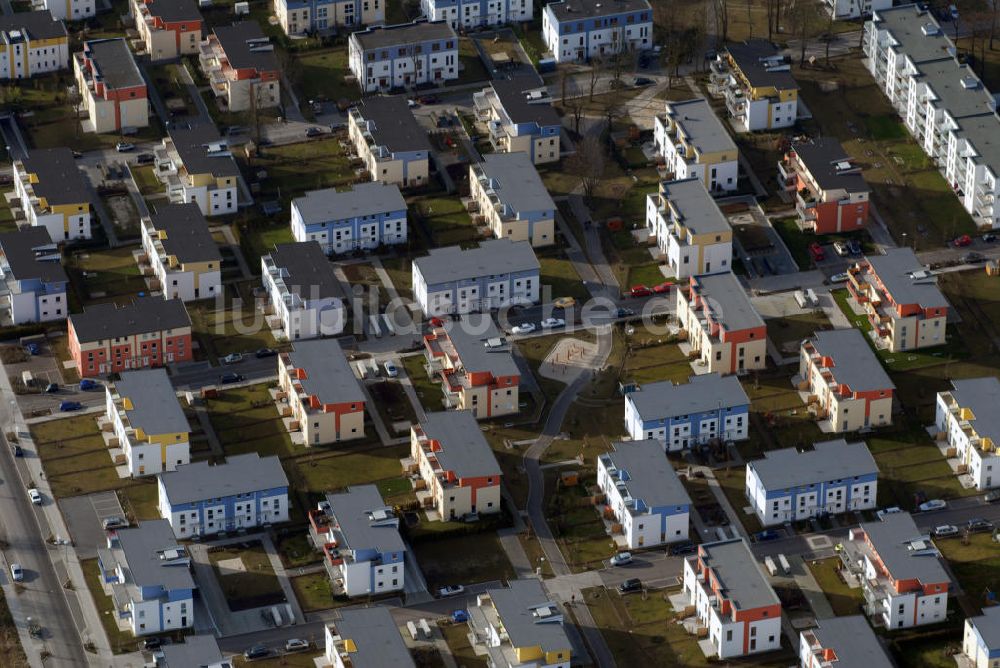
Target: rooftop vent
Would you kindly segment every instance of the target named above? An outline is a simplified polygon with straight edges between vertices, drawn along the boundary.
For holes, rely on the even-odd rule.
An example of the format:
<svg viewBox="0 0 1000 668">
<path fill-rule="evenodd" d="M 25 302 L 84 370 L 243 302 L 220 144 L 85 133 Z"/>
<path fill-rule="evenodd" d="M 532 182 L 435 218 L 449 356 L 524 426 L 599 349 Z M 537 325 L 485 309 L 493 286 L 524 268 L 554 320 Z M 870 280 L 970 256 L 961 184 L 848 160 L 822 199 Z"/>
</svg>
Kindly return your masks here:
<svg viewBox="0 0 1000 668">
<path fill-rule="evenodd" d="M 937 25 L 930 23 L 923 25 L 921 29 L 922 33 L 926 36 L 935 36 L 940 34 L 940 29 Z"/>
<path fill-rule="evenodd" d="M 964 89 L 975 89 L 979 88 L 980 84 L 979 79 L 973 76 L 969 76 L 961 78 L 961 84 Z"/>
</svg>

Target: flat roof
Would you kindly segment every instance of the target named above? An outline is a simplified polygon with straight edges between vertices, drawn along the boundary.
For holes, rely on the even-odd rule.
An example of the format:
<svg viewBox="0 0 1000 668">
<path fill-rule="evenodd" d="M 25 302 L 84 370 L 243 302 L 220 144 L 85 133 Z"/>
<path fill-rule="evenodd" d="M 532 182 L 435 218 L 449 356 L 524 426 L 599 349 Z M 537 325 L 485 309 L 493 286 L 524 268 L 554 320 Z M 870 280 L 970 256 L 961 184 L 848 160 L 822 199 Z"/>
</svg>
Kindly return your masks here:
<svg viewBox="0 0 1000 668">
<path fill-rule="evenodd" d="M 200 21 L 202 18 L 198 6 L 194 0 L 143 0 L 148 10 L 152 16 L 158 17 L 165 21 L 173 22 L 178 21 Z"/>
<path fill-rule="evenodd" d="M 84 343 L 156 331 L 179 329 L 191 326 L 191 320 L 181 299 L 164 299 L 157 297 L 138 298 L 130 304 L 121 306 L 111 303 L 98 304 L 85 308 L 84 312 L 70 315 L 69 319 L 79 342 Z"/>
<path fill-rule="evenodd" d="M 915 64 L 943 58 L 953 59 L 955 50 L 952 43 L 933 16 L 928 12 L 921 10 L 917 4 L 910 4 L 873 11 L 873 21 L 878 29 L 890 32 L 896 42 L 895 51 L 907 55 Z"/>
<path fill-rule="evenodd" d="M 969 618 L 968 621 L 977 631 L 987 647 L 993 649 L 1000 648 L 1000 606 L 993 606 L 989 607 L 984 607 L 981 615 Z"/>
<path fill-rule="evenodd" d="M 108 390 L 115 392 L 124 400 L 131 402 L 131 408 L 126 407 L 125 411 L 130 425 L 137 429 L 142 429 L 148 436 L 190 432 L 190 426 L 177 398 L 175 390 L 164 368 L 121 371 L 119 379 L 108 386 Z"/>
<path fill-rule="evenodd" d="M 951 579 L 942 564 L 937 550 L 926 534 L 920 531 L 908 512 L 885 514 L 881 521 L 868 522 L 861 525 L 876 553 L 895 581 L 915 579 L 923 584 L 938 583 L 950 583 Z"/>
<path fill-rule="evenodd" d="M 612 444 L 612 451 L 599 456 L 619 470 L 618 479 L 626 484 L 629 496 L 643 503 L 647 509 L 668 506 L 690 506 L 691 500 L 672 465 L 667 458 L 663 445 L 655 439 L 618 442 Z"/>
<path fill-rule="evenodd" d="M 300 296 L 304 300 L 341 298 L 342 293 L 333 266 L 317 241 L 277 244 L 269 255 L 275 266 L 285 270 L 286 274 L 282 279 L 289 291 Z"/>
<path fill-rule="evenodd" d="M 186 636 L 184 643 L 173 643 L 162 645 L 158 651 L 163 654 L 163 663 L 161 668 L 205 668 L 220 663 L 224 660 L 214 636 L 206 634 Z"/>
<path fill-rule="evenodd" d="M 974 417 L 970 421 L 980 438 L 986 437 L 992 439 L 995 443 L 1000 444 L 1000 379 L 991 376 L 960 380 L 953 380 L 951 394 L 960 407 L 970 409 Z"/>
<path fill-rule="evenodd" d="M 778 90 L 798 89 L 798 85 L 788 66 L 787 62 L 782 66 L 775 66 L 768 63 L 776 59 L 785 58 L 777 48 L 769 41 L 762 39 L 754 39 L 740 43 L 727 44 L 725 48 L 747 80 L 755 88 L 764 88 L 773 87 Z"/>
<path fill-rule="evenodd" d="M 727 330 L 734 331 L 765 326 L 764 321 L 753 306 L 738 278 L 730 271 L 725 273 L 697 275 L 693 277 L 699 288 L 699 292 L 703 299 L 710 302 L 709 307 L 717 319 Z"/>
<path fill-rule="evenodd" d="M 388 608 L 380 606 L 367 608 L 346 608 L 339 612 L 340 617 L 334 621 L 336 632 L 346 644 L 348 640 L 353 648 L 347 650 L 352 668 L 411 668 L 416 665 L 406 646 Z"/>
<path fill-rule="evenodd" d="M 535 74 L 515 76 L 509 79 L 495 79 L 490 83 L 511 122 L 516 124 L 527 123 L 535 123 L 541 127 L 556 126 L 560 125 L 560 119 L 547 97 L 537 101 L 529 101 L 527 94 L 545 87 L 545 83 Z"/>
<path fill-rule="evenodd" d="M 138 526 L 116 530 L 118 541 L 133 582 L 138 588 L 161 586 L 167 591 L 196 588 L 189 566 L 160 558 L 162 552 L 178 548 L 179 544 L 168 521 L 162 519 L 141 522 Z M 186 557 L 185 548 L 180 547 Z"/>
<path fill-rule="evenodd" d="M 516 579 L 510 581 L 507 587 L 486 590 L 513 647 L 541 647 L 543 652 L 571 649 L 571 644 L 564 627 L 561 607 L 548 596 L 537 579 Z"/>
<path fill-rule="evenodd" d="M 660 183 L 660 193 L 676 209 L 681 223 L 695 235 L 711 234 L 731 231 L 730 224 L 706 189 L 700 178 L 694 177 L 687 179 L 664 182 Z"/>
<path fill-rule="evenodd" d="M 63 147 L 55 148 L 30 150 L 21 162 L 27 173 L 37 175 L 37 182 L 31 185 L 33 191 L 38 197 L 46 199 L 49 205 L 89 203 L 90 194 L 81 172 L 78 168 L 71 149 Z"/>
<path fill-rule="evenodd" d="M 651 10 L 648 0 L 566 0 L 550 3 L 545 7 L 552 12 L 559 21 L 570 21 L 614 15 L 624 13 L 645 10 Z"/>
<path fill-rule="evenodd" d="M 385 147 L 393 153 L 403 152 L 430 151 L 431 147 L 426 132 L 415 119 L 404 96 L 375 96 L 362 99 L 357 108 L 363 119 L 371 123 L 369 130 L 376 144 Z"/>
<path fill-rule="evenodd" d="M 684 415 L 745 405 L 749 405 L 750 401 L 736 376 L 732 375 L 721 376 L 717 373 L 690 376 L 686 384 L 675 384 L 670 380 L 642 385 L 640 390 L 631 392 L 626 395 L 644 420 L 680 415 Z"/>
<path fill-rule="evenodd" d="M 805 167 L 821 189 L 826 190 L 841 189 L 849 193 L 869 192 L 870 188 L 861 173 L 859 167 L 853 164 L 838 140 L 832 137 L 820 137 L 810 141 L 794 142 L 791 147 L 801 164 Z"/>
<path fill-rule="evenodd" d="M 856 328 L 817 331 L 810 340 L 818 353 L 822 356 L 831 358 L 833 362 L 832 373 L 837 383 L 845 385 L 853 392 L 864 392 L 895 389 L 895 386 L 870 348 L 864 335 Z"/>
<path fill-rule="evenodd" d="M 0 234 L 0 249 L 9 265 L 11 274 L 15 280 L 40 280 L 45 283 L 64 283 L 69 280 L 60 262 L 59 250 L 52 240 L 47 229 L 41 226 L 19 228 L 19 230 Z"/>
<path fill-rule="evenodd" d="M 753 469 L 766 489 L 779 490 L 832 481 L 848 479 L 878 472 L 878 467 L 864 441 L 849 443 L 843 438 L 814 444 L 814 449 L 801 452 L 794 447 L 764 452 L 763 458 L 750 461 L 746 464 Z"/>
<path fill-rule="evenodd" d="M 456 320 L 451 321 L 446 329 L 449 338 L 460 358 L 462 367 L 469 372 L 481 372 L 488 371 L 496 377 L 520 375 L 520 370 L 513 358 L 511 346 L 488 347 L 484 344 L 491 339 L 502 338 L 502 334 L 488 313 L 463 314 Z"/>
<path fill-rule="evenodd" d="M 995 112 L 990 108 L 993 102 L 993 97 L 970 66 L 966 64 L 960 64 L 950 58 L 918 64 L 915 78 L 930 87 L 938 99 L 935 105 L 941 109 L 946 111 L 955 119 L 978 115 L 991 115 Z"/>
<path fill-rule="evenodd" d="M 363 30 L 352 33 L 351 38 L 356 40 L 364 50 L 384 48 L 430 41 L 454 39 L 456 49 L 458 38 L 455 32 L 447 21 L 429 21 L 420 19 L 412 22 L 385 26 L 370 26 Z"/>
<path fill-rule="evenodd" d="M 918 304 L 921 308 L 944 307 L 950 306 L 937 285 L 936 278 L 914 278 L 912 274 L 926 270 L 911 248 L 887 248 L 882 255 L 864 256 L 896 304 Z"/>
<path fill-rule="evenodd" d="M 208 461 L 194 462 L 177 466 L 175 471 L 161 473 L 159 478 L 171 505 L 192 503 L 212 498 L 220 498 L 288 487 L 288 480 L 277 456 L 260 457 L 257 452 L 227 457 L 225 463 L 210 465 Z"/>
<path fill-rule="evenodd" d="M 309 395 L 315 395 L 322 404 L 347 403 L 364 403 L 365 396 L 353 371 L 336 339 L 317 339 L 295 342 L 292 351 L 286 353 L 292 366 L 305 371 L 307 378 L 298 381 Z"/>
<path fill-rule="evenodd" d="M 673 102 L 666 101 L 666 110 L 681 129 L 687 141 L 701 153 L 713 153 L 727 151 L 734 151 L 733 160 L 737 158 L 737 146 L 708 102 L 705 98 L 695 98 L 689 100 Z"/>
<path fill-rule="evenodd" d="M 170 255 L 175 255 L 180 263 L 197 262 L 221 262 L 221 254 L 208 228 L 208 224 L 198 205 L 194 203 L 169 204 L 149 216 L 154 228 L 165 233 L 161 241 L 165 251 Z"/>
<path fill-rule="evenodd" d="M 977 116 L 964 118 L 957 121 L 958 129 L 955 133 L 960 137 L 966 139 L 972 146 L 978 156 L 973 159 L 975 163 L 988 165 L 993 172 L 995 176 L 1000 176 L 1000 120 L 994 113 L 989 115 Z"/>
<path fill-rule="evenodd" d="M 837 666 L 864 668 L 894 668 L 895 664 L 890 659 L 865 617 L 861 615 L 816 619 L 817 626 L 802 632 L 804 634 L 812 633 L 819 642 L 822 649 L 832 649 L 835 653 Z"/>
<path fill-rule="evenodd" d="M 221 47 L 231 67 L 235 69 L 251 69 L 261 72 L 277 72 L 279 68 L 278 60 L 274 50 L 274 46 L 256 21 L 248 20 L 234 23 L 229 26 L 219 26 L 214 28 L 213 32 Z"/>
<path fill-rule="evenodd" d="M 381 553 L 398 552 L 405 552 L 406 547 L 397 527 L 390 524 L 381 524 L 369 514 L 386 509 L 392 511 L 385 503 L 375 485 L 362 485 L 348 488 L 346 492 L 326 495 L 326 500 L 329 505 L 347 545 L 345 547 L 352 550 L 363 550 L 374 549 Z"/>
<path fill-rule="evenodd" d="M 84 42 L 84 53 L 92 62 L 96 72 L 110 89 L 118 89 L 136 87 L 144 87 L 146 83 L 124 38 L 110 38 Z"/>
<path fill-rule="evenodd" d="M 239 170 L 227 146 L 226 140 L 222 138 L 214 124 L 202 121 L 197 121 L 190 123 L 171 123 L 168 134 L 188 174 L 202 174 L 209 173 L 216 177 L 239 177 Z"/>
<path fill-rule="evenodd" d="M 427 438 L 438 442 L 442 448 L 434 453 L 443 469 L 454 472 L 457 478 L 461 479 L 501 475 L 501 469 L 472 412 L 468 410 L 429 412 L 420 422 L 420 426 Z"/>
<path fill-rule="evenodd" d="M 516 213 L 540 211 L 554 211 L 556 206 L 527 153 L 518 151 L 511 153 L 488 153 L 483 156 L 483 161 L 479 163 L 485 175 L 494 181 L 492 186 L 498 197 Z"/>
<path fill-rule="evenodd" d="M 12 31 L 20 31 L 26 35 L 29 40 L 54 39 L 68 36 L 64 23 L 60 20 L 55 19 L 49 10 L 37 10 L 39 11 L 18 12 L 8 15 L 0 15 L 0 33 L 6 33 L 3 35 L 5 43 L 11 43 L 11 37 L 8 33 Z"/>
<path fill-rule="evenodd" d="M 458 245 L 430 249 L 430 255 L 414 259 L 413 263 L 418 269 L 425 282 L 429 286 L 438 284 L 479 278 L 540 269 L 540 265 L 529 242 L 525 241 L 516 242 L 505 239 L 490 239 L 480 242 L 478 248 L 464 249 Z"/>
<path fill-rule="evenodd" d="M 293 199 L 292 203 L 306 224 L 338 220 L 406 210 L 407 206 L 397 185 L 373 182 L 354 185 L 350 190 L 340 190 L 330 188 L 308 191 L 304 196 Z"/>
<path fill-rule="evenodd" d="M 723 595 L 739 611 L 774 605 L 780 605 L 780 601 L 767 580 L 745 541 L 741 538 L 701 544 L 699 554 L 706 566 L 712 570 L 719 583 Z"/>
</svg>

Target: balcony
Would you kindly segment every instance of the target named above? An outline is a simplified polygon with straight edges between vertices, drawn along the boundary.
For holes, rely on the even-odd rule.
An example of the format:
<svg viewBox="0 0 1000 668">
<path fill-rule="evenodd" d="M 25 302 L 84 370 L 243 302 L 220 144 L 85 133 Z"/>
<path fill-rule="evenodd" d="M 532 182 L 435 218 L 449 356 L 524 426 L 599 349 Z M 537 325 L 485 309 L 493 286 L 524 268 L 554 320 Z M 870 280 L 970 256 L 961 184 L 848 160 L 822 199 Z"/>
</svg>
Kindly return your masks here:
<svg viewBox="0 0 1000 668">
<path fill-rule="evenodd" d="M 794 161 L 788 159 L 784 159 L 777 162 L 779 180 L 785 191 L 790 192 L 796 189 L 798 181 L 797 165 Z"/>
</svg>

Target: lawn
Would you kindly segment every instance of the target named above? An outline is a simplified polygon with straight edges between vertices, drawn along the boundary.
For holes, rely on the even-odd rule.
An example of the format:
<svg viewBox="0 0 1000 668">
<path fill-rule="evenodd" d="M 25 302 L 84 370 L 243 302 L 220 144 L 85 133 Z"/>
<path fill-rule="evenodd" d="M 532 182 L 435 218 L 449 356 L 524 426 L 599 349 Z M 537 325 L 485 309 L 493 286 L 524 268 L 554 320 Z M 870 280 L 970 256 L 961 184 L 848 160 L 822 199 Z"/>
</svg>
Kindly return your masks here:
<svg viewBox="0 0 1000 668">
<path fill-rule="evenodd" d="M 737 442 L 737 447 L 744 458 L 759 457 L 764 451 L 785 447 L 798 447 L 828 439 L 821 432 L 813 417 L 808 412 L 799 394 L 792 385 L 790 373 L 761 372 L 743 382 L 743 387 L 751 401 L 750 431 L 748 441 Z"/>
<path fill-rule="evenodd" d="M 426 360 L 423 355 L 411 355 L 402 358 L 404 368 L 425 411 L 442 411 L 444 396 L 440 381 L 436 378 L 430 378 L 425 370 Z"/>
<path fill-rule="evenodd" d="M 276 244 L 291 243 L 295 242 L 289 226 L 286 222 L 278 222 L 259 216 L 238 217 L 234 227 L 237 232 L 241 249 L 248 260 L 249 268 L 254 274 L 259 274 L 261 270 L 259 258 L 273 251 Z"/>
<path fill-rule="evenodd" d="M 284 566 L 290 570 L 318 563 L 322 560 L 321 553 L 313 549 L 306 532 L 296 531 L 282 535 L 275 540 L 276 547 Z"/>
<path fill-rule="evenodd" d="M 329 136 L 297 143 L 264 147 L 258 150 L 257 156 L 246 161 L 252 174 L 264 170 L 267 177 L 260 181 L 261 188 L 260 199 L 276 199 L 281 201 L 284 211 L 288 211 L 291 199 L 311 190 L 334 187 L 343 188 L 362 181 L 356 174 L 337 138 Z"/>
<path fill-rule="evenodd" d="M 809 270 L 812 266 L 812 259 L 808 249 L 809 245 L 815 241 L 815 236 L 811 235 L 807 236 L 798 226 L 797 217 L 782 217 L 771 220 L 772 227 L 778 232 L 799 268 L 803 270 Z"/>
<path fill-rule="evenodd" d="M 490 78 L 475 46 L 470 38 L 462 35 L 459 39 L 459 78 L 452 82 L 457 85 L 482 81 L 487 82 Z"/>
<path fill-rule="evenodd" d="M 490 531 L 461 536 L 435 537 L 414 541 L 412 545 L 415 558 L 425 577 L 429 591 L 435 591 L 442 586 L 460 584 L 467 585 L 498 580 L 508 580 L 515 576 L 514 568 L 510 564 L 495 532 Z"/>
<path fill-rule="evenodd" d="M 831 324 L 821 309 L 817 309 L 804 313 L 787 315 L 782 317 L 770 318 L 765 321 L 767 329 L 767 336 L 782 353 L 787 356 L 798 356 L 801 343 L 804 339 L 812 337 L 815 332 L 832 328 Z"/>
<path fill-rule="evenodd" d="M 385 490 L 398 492 L 400 488 L 398 481 L 403 471 L 399 460 L 409 455 L 409 443 L 386 447 L 368 445 L 360 446 L 340 445 L 337 450 L 312 456 L 299 457 L 294 460 L 294 469 L 289 467 L 290 482 L 300 491 L 319 494 L 352 486 L 390 480 L 394 481 L 381 486 Z"/>
<path fill-rule="evenodd" d="M 412 267 L 410 258 L 402 257 L 397 258 L 387 258 L 382 260 L 383 267 L 400 297 L 404 299 L 412 299 Z"/>
<path fill-rule="evenodd" d="M 648 287 L 653 287 L 668 280 L 662 271 L 660 263 L 654 261 L 648 263 L 630 266 L 628 272 L 628 276 L 624 286 L 644 285 Z"/>
<path fill-rule="evenodd" d="M 155 174 L 155 167 L 150 165 L 142 166 L 132 165 L 130 168 L 131 173 L 142 195 L 146 197 L 164 193 L 165 191 L 164 185 L 158 180 Z"/>
<path fill-rule="evenodd" d="M 134 480 L 135 483 L 120 490 L 119 497 L 128 515 L 138 521 L 161 519 L 158 507 L 158 489 L 155 477 L 150 476 Z"/>
<path fill-rule="evenodd" d="M 540 278 L 543 292 L 546 286 L 550 286 L 552 299 L 569 296 L 575 298 L 578 302 L 583 302 L 589 299 L 590 293 L 584 286 L 572 262 L 561 255 L 557 257 L 551 256 L 539 256 L 540 270 Z"/>
<path fill-rule="evenodd" d="M 131 303 L 140 292 L 149 292 L 132 253 L 138 250 L 138 246 L 125 246 L 112 249 L 103 249 L 97 248 L 85 251 L 75 251 L 65 257 L 65 268 L 70 281 L 71 292 L 68 297 L 72 311 L 77 312 L 85 305 L 108 302 L 123 304 Z"/>
<path fill-rule="evenodd" d="M 133 484 L 131 480 L 119 477 L 96 424 L 95 415 L 82 415 L 37 423 L 29 427 L 54 497 L 60 498 L 120 488 Z"/>
<path fill-rule="evenodd" d="M 208 555 L 220 587 L 225 595 L 229 608 L 233 611 L 238 611 L 284 603 L 286 599 L 279 582 L 271 566 L 263 546 L 258 540 L 252 542 L 209 549 Z"/>
<path fill-rule="evenodd" d="M 188 312 L 191 319 L 194 338 L 198 341 L 201 353 L 214 363 L 217 359 L 232 353 L 251 353 L 261 348 L 277 348 L 278 344 L 259 311 L 254 310 L 253 303 L 244 302 L 237 311 L 231 299 L 225 299 L 228 303 L 224 310 L 217 310 L 218 299 L 212 301 L 206 300 L 188 304 Z"/>
<path fill-rule="evenodd" d="M 336 607 L 338 603 L 334 597 L 329 576 L 325 569 L 318 572 L 291 578 L 290 581 L 298 601 L 304 613 L 319 611 Z"/>
<path fill-rule="evenodd" d="M 80 566 L 82 570 L 91 596 L 94 602 L 108 638 L 112 651 L 116 654 L 138 651 L 138 640 L 129 632 L 119 630 L 115 617 L 116 613 L 112 597 L 105 593 L 102 586 L 100 568 L 96 558 L 81 561 Z"/>
<path fill-rule="evenodd" d="M 810 571 L 817 581 L 831 606 L 837 616 L 846 616 L 860 614 L 864 601 L 863 593 L 860 587 L 852 589 L 844 582 L 839 573 L 842 563 L 838 556 L 823 560 L 806 562 Z"/>
<path fill-rule="evenodd" d="M 347 49 L 342 47 L 295 54 L 291 62 L 298 71 L 297 76 L 300 82 L 299 89 L 303 97 L 313 100 L 350 101 L 360 99 L 361 91 L 357 83 L 345 81 L 345 76 L 350 74 Z"/>
<path fill-rule="evenodd" d="M 880 430 L 868 438 L 867 443 L 880 471 L 880 483 L 878 489 L 879 505 L 899 505 L 905 509 L 916 506 L 915 495 L 919 492 L 930 498 L 948 499 L 976 494 L 976 490 L 963 488 L 935 444 L 925 430 L 918 425 L 911 429 L 900 427 L 893 431 Z"/>
<path fill-rule="evenodd" d="M 995 593 L 1000 592 L 1000 549 L 990 533 L 980 533 L 969 536 L 968 540 L 961 538 L 936 539 L 935 543 L 957 578 L 962 589 L 971 599 L 981 606 L 984 602 L 984 597 L 987 589 Z"/>
<path fill-rule="evenodd" d="M 675 383 L 685 383 L 694 373 L 687 358 L 676 344 L 667 337 L 663 337 L 663 343 L 652 342 L 633 346 L 630 350 L 622 374 L 623 379 L 638 382 L 640 385 L 669 380 Z"/>
<path fill-rule="evenodd" d="M 458 244 L 467 245 L 473 244 L 483 238 L 473 223 L 471 218 L 459 199 L 455 197 L 428 196 L 415 199 L 410 202 L 410 211 L 414 213 L 417 220 L 424 228 L 435 247 L 454 245 Z"/>
<path fill-rule="evenodd" d="M 468 640 L 469 628 L 466 624 L 455 624 L 445 623 L 440 627 L 451 654 L 461 668 L 487 668 L 489 664 L 485 657 L 476 655 Z"/>
<path fill-rule="evenodd" d="M 214 430 L 228 456 L 255 452 L 263 456 L 275 455 L 286 456 L 304 451 L 304 447 L 293 445 L 271 398 L 266 383 L 246 387 L 222 389 L 216 397 L 204 400 Z"/>
<path fill-rule="evenodd" d="M 546 476 L 545 485 L 547 504 L 546 514 L 549 519 L 553 534 L 559 540 L 560 548 L 568 564 L 576 570 L 587 570 L 601 566 L 603 561 L 614 555 L 616 549 L 612 538 L 607 532 L 587 492 L 587 485 L 596 482 L 592 474 L 575 486 L 565 487 L 558 484 L 558 471 L 549 471 Z"/>
</svg>

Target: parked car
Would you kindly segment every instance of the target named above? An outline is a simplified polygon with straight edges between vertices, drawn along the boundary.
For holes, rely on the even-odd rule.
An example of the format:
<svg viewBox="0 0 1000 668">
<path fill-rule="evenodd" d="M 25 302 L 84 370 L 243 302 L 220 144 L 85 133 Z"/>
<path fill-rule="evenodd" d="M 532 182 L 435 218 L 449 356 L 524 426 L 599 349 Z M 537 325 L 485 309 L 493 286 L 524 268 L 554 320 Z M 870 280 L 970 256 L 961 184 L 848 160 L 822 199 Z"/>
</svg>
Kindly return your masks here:
<svg viewBox="0 0 1000 668">
<path fill-rule="evenodd" d="M 43 499 L 41 494 L 38 489 L 34 488 L 29 488 L 27 493 L 32 504 L 37 505 L 42 505 Z"/>
<path fill-rule="evenodd" d="M 115 147 L 116 151 L 120 153 L 129 152 L 135 149 L 134 144 L 127 142 L 118 142 Z"/>
<path fill-rule="evenodd" d="M 309 649 L 310 645 L 309 641 L 302 639 L 294 638 L 286 641 L 285 646 L 285 652 L 289 653 L 294 652 L 304 651 Z"/>
<path fill-rule="evenodd" d="M 959 17 L 959 10 L 955 4 L 951 4 L 948 8 L 949 15 L 953 21 L 957 21 Z"/>
<path fill-rule="evenodd" d="M 418 102 L 423 105 L 427 105 L 436 104 L 440 101 L 438 95 L 428 95 L 422 96 L 418 98 Z"/>
<path fill-rule="evenodd" d="M 611 566 L 620 566 L 628 564 L 632 562 L 633 558 L 630 552 L 619 552 L 614 555 L 609 561 Z"/>
<path fill-rule="evenodd" d="M 219 380 L 220 384 L 227 384 L 241 382 L 245 380 L 245 376 L 241 374 L 237 373 L 227 373 L 220 376 Z"/>
<path fill-rule="evenodd" d="M 896 506 L 892 506 L 887 508 L 876 511 L 876 515 L 879 520 L 882 520 L 884 516 L 892 514 L 902 513 L 902 509 Z"/>
<path fill-rule="evenodd" d="M 260 348 L 255 353 L 256 358 L 262 358 L 273 357 L 277 355 L 279 351 L 269 348 Z"/>
<path fill-rule="evenodd" d="M 918 508 L 922 512 L 941 510 L 945 509 L 947 505 L 946 501 L 939 499 L 933 499 L 920 504 Z"/>
<path fill-rule="evenodd" d="M 62 401 L 59 406 L 59 410 L 62 412 L 70 412 L 80 410 L 84 407 L 80 402 L 72 401 Z"/>
<path fill-rule="evenodd" d="M 669 282 L 663 282 L 653 287 L 652 290 L 655 294 L 664 294 L 669 293 L 671 289 L 673 284 Z"/>
<path fill-rule="evenodd" d="M 850 254 L 850 250 L 846 242 L 838 241 L 833 244 L 834 250 L 838 256 L 844 257 Z"/>
<path fill-rule="evenodd" d="M 637 286 L 632 286 L 629 293 L 631 297 L 636 298 L 647 297 L 653 294 L 652 290 L 648 287 L 644 285 L 635 285 Z"/>
<path fill-rule="evenodd" d="M 616 312 L 616 316 L 619 318 L 623 318 L 630 317 L 635 315 L 635 311 L 629 308 L 619 307 Z"/>
<path fill-rule="evenodd" d="M 848 281 L 848 273 L 843 272 L 832 275 L 829 279 L 831 283 L 842 283 Z"/>
<path fill-rule="evenodd" d="M 17 444 L 11 444 L 11 449 L 14 457 L 23 457 L 24 453 L 22 447 Z"/>
<path fill-rule="evenodd" d="M 58 393 L 60 389 L 59 385 L 56 383 L 48 383 L 45 388 L 44 392 L 50 394 L 54 393 Z"/>
<path fill-rule="evenodd" d="M 15 582 L 22 582 L 24 579 L 24 575 L 22 567 L 19 563 L 12 563 L 10 566 L 11 579 Z"/>
<path fill-rule="evenodd" d="M 780 537 L 778 531 L 766 529 L 753 534 L 753 538 L 758 542 L 765 542 L 775 540 Z"/>
<path fill-rule="evenodd" d="M 36 343 L 30 343 L 30 342 L 24 345 L 25 350 L 29 355 L 36 356 L 41 354 L 41 350 L 40 346 Z"/>
<path fill-rule="evenodd" d="M 967 529 L 969 533 L 976 533 L 993 531 L 993 523 L 981 518 L 972 518 L 967 523 Z"/>
<path fill-rule="evenodd" d="M 440 588 L 438 591 L 438 596 L 443 598 L 461 595 L 465 590 L 463 585 L 450 585 Z"/>
<path fill-rule="evenodd" d="M 254 660 L 264 658 L 270 656 L 270 650 L 266 647 L 262 645 L 255 645 L 245 650 L 243 654 L 245 660 Z"/>
<path fill-rule="evenodd" d="M 317 137 L 322 135 L 323 131 L 321 128 L 314 126 L 308 128 L 305 132 L 305 136 L 309 138 Z"/>
<path fill-rule="evenodd" d="M 147 165 L 155 163 L 155 158 L 154 154 L 150 153 L 141 153 L 136 156 L 135 163 L 138 165 Z"/>
<path fill-rule="evenodd" d="M 984 501 L 988 503 L 992 503 L 1000 501 L 1000 489 L 991 491 L 984 495 Z"/>
<path fill-rule="evenodd" d="M 970 264 L 985 262 L 987 258 L 983 254 L 973 251 L 963 254 L 960 259 L 963 263 Z"/>
<path fill-rule="evenodd" d="M 985 233 L 981 238 L 984 243 L 994 243 L 997 239 L 997 235 L 992 233 Z"/>
<path fill-rule="evenodd" d="M 561 297 L 554 300 L 552 304 L 554 308 L 564 309 L 568 309 L 573 307 L 576 303 L 575 298 L 571 297 Z"/>
<path fill-rule="evenodd" d="M 959 530 L 957 526 L 953 525 L 941 525 L 933 529 L 932 535 L 939 538 L 955 536 L 959 534 Z"/>
<path fill-rule="evenodd" d="M 562 327 L 566 325 L 566 321 L 560 318 L 551 317 L 544 320 L 540 322 L 541 328 L 553 328 Z"/>
<path fill-rule="evenodd" d="M 102 387 L 100 383 L 91 379 L 81 379 L 79 386 L 80 391 L 88 391 L 97 389 Z"/>
<path fill-rule="evenodd" d="M 679 556 L 693 554 L 696 550 L 696 545 L 691 541 L 684 541 L 670 545 L 668 549 L 668 553 L 673 556 Z"/>
<path fill-rule="evenodd" d="M 629 578 L 620 584 L 617 589 L 620 594 L 624 594 L 642 590 L 642 585 L 641 580 L 637 578 Z"/>
<path fill-rule="evenodd" d="M 225 356 L 224 356 L 222 360 L 223 364 L 235 364 L 241 362 L 243 359 L 243 355 L 240 353 L 231 353 Z"/>
<path fill-rule="evenodd" d="M 164 643 L 162 638 L 158 637 L 151 637 L 143 640 L 143 648 L 147 650 L 153 650 L 160 649 Z"/>
<path fill-rule="evenodd" d="M 397 378 L 399 374 L 398 368 L 393 361 L 389 360 L 383 364 L 386 374 L 390 378 Z"/>
<path fill-rule="evenodd" d="M 511 333 L 517 335 L 527 334 L 531 333 L 535 331 L 536 327 L 533 323 L 524 323 L 515 326 L 511 329 Z"/>
<path fill-rule="evenodd" d="M 849 250 L 852 255 L 861 255 L 863 250 L 862 245 L 858 240 L 852 239 L 847 242 Z"/>
<path fill-rule="evenodd" d="M 457 624 L 460 623 L 466 623 L 468 620 L 468 615 L 466 611 L 461 609 L 453 610 L 450 616 L 452 622 Z"/>
<path fill-rule="evenodd" d="M 817 242 L 813 242 L 808 248 L 810 254 L 814 262 L 819 262 L 825 260 L 825 254 L 821 245 Z"/>
<path fill-rule="evenodd" d="M 953 244 L 956 247 L 966 247 L 971 245 L 972 241 L 970 235 L 964 234 L 954 239 Z"/>
<path fill-rule="evenodd" d="M 636 77 L 633 84 L 636 87 L 643 87 L 652 85 L 656 82 L 652 79 L 647 77 Z"/>
<path fill-rule="evenodd" d="M 119 516 L 110 516 L 112 517 L 107 517 L 102 520 L 102 526 L 104 530 L 111 530 L 121 528 L 128 527 L 129 523 L 123 518 Z"/>
</svg>

